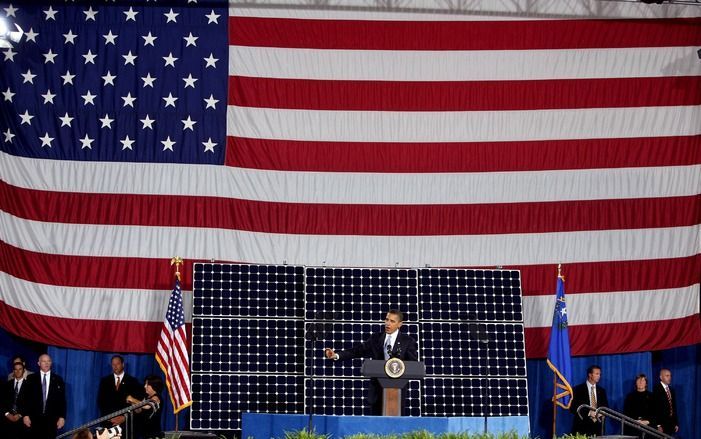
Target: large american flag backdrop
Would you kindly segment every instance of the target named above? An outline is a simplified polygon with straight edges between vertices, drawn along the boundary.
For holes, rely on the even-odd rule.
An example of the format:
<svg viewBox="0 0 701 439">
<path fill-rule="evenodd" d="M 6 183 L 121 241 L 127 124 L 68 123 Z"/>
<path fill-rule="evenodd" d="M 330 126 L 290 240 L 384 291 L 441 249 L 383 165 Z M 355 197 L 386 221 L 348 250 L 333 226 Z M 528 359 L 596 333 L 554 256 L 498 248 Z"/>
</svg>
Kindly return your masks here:
<svg viewBox="0 0 701 439">
<path fill-rule="evenodd" d="M 12 30 L 22 29 L 21 40 L 0 51 L 0 192 L 0 323 L 5 329 L 31 339 L 64 347 L 153 353 L 170 293 L 170 257 L 186 257 L 183 284 L 186 311 L 191 307 L 191 263 L 212 260 L 278 264 L 355 266 L 516 267 L 522 271 L 528 356 L 546 356 L 558 262 L 567 276 L 570 333 L 573 355 L 662 349 L 701 341 L 699 314 L 701 183 L 701 21 L 701 7 L 616 2 L 442 1 L 275 2 L 231 4 L 190 0 L 181 2 L 3 3 L 0 12 Z"/>
</svg>

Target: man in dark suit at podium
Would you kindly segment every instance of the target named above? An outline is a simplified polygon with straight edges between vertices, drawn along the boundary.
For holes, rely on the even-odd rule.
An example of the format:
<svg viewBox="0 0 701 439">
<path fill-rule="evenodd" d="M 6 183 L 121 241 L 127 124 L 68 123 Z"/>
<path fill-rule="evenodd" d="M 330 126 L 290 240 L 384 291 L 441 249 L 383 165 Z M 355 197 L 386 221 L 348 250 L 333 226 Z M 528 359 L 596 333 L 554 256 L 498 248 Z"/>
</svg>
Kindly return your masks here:
<svg viewBox="0 0 701 439">
<path fill-rule="evenodd" d="M 368 358 L 376 360 L 386 360 L 390 358 L 398 358 L 404 361 L 418 361 L 417 342 L 410 336 L 399 331 L 404 319 L 403 313 L 395 309 L 391 309 L 386 314 L 383 332 L 374 333 L 365 341 L 356 345 L 349 349 L 336 352 L 330 348 L 325 349 L 326 358 L 336 360 L 345 360 L 355 358 Z M 370 380 L 368 391 L 368 402 L 371 407 L 371 415 L 382 415 L 382 388 L 377 380 L 374 378 Z"/>
</svg>

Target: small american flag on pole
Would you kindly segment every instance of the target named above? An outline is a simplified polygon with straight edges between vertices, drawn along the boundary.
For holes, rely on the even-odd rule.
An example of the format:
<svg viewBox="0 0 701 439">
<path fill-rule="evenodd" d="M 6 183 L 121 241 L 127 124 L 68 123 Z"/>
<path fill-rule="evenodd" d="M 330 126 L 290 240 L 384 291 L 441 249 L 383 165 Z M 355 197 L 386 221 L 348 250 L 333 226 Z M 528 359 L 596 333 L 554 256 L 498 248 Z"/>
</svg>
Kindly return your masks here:
<svg viewBox="0 0 701 439">
<path fill-rule="evenodd" d="M 189 360 L 187 348 L 187 337 L 183 304 L 183 299 L 180 284 L 180 274 L 178 269 L 175 285 L 171 295 L 156 350 L 156 358 L 165 376 L 167 386 L 175 412 L 176 413 L 192 404 L 189 374 Z"/>
</svg>

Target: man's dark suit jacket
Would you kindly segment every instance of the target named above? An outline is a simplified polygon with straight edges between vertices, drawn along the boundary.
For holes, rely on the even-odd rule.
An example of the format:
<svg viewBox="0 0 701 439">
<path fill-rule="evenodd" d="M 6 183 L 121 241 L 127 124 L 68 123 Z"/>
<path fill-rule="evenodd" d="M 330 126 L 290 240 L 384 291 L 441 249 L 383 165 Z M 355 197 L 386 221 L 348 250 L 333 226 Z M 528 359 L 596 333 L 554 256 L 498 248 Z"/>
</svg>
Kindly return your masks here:
<svg viewBox="0 0 701 439">
<path fill-rule="evenodd" d="M 376 360 L 384 360 L 384 345 L 386 334 L 384 331 L 372 334 L 365 342 L 360 343 L 349 349 L 338 352 L 339 360 L 343 360 L 355 358 L 368 358 Z M 417 361 L 418 357 L 417 342 L 410 336 L 400 332 L 397 336 L 392 350 L 391 357 L 395 357 L 405 361 Z M 372 415 L 382 415 L 382 389 L 378 381 L 374 378 L 370 380 L 368 391 L 368 403 L 370 404 Z M 405 391 L 402 398 L 406 397 Z"/>
<path fill-rule="evenodd" d="M 19 408 L 23 416 L 29 416 L 32 424 L 30 431 L 30 437 L 37 438 L 56 437 L 56 423 L 60 417 L 65 419 L 66 413 L 66 404 L 65 385 L 63 380 L 59 375 L 52 371 L 51 373 L 45 412 L 43 409 L 42 396 L 42 373 L 40 372 L 28 376 L 24 384 L 20 393 L 20 401 Z"/>
<path fill-rule="evenodd" d="M 11 422 L 5 417 L 5 413 L 12 411 L 15 396 L 14 391 L 15 379 L 13 378 L 2 385 L 0 397 L 0 415 L 2 419 L 0 423 L 0 431 L 3 439 L 17 439 L 21 437 L 24 431 L 24 427 L 21 418 L 16 422 Z M 19 409 L 15 411 L 19 413 Z"/>
<path fill-rule="evenodd" d="M 582 415 L 585 419 L 580 419 L 576 412 L 577 408 L 583 404 L 590 405 L 588 388 L 586 382 L 573 387 L 573 396 L 570 411 L 574 414 L 572 430 L 572 433 L 578 433 L 590 435 L 601 435 L 602 425 L 599 421 L 595 422 L 588 416 L 588 412 L 582 409 Z M 596 387 L 597 407 L 608 407 L 608 402 L 605 389 L 597 384 Z"/>
<path fill-rule="evenodd" d="M 677 409 L 676 404 L 675 391 L 669 386 L 672 402 L 672 413 L 670 416 L 670 407 L 665 390 L 661 383 L 657 382 L 653 387 L 653 408 L 654 412 L 653 427 L 661 425 L 665 434 L 673 434 L 676 426 L 678 426 Z"/>
<path fill-rule="evenodd" d="M 138 399 L 142 399 L 144 392 L 139 382 L 133 377 L 125 373 L 124 374 L 118 390 L 115 387 L 115 379 L 114 374 L 110 374 L 102 378 L 99 385 L 97 401 L 101 416 L 103 416 L 122 409 L 130 405 L 126 401 L 127 396 L 130 395 Z"/>
</svg>

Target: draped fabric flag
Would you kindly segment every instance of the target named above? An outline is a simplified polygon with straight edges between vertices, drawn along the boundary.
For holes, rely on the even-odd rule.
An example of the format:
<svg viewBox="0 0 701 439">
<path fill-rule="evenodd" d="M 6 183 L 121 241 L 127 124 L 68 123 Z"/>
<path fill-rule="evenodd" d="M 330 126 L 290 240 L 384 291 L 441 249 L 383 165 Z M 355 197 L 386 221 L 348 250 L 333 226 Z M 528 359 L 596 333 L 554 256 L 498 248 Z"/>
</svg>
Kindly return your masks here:
<svg viewBox="0 0 701 439">
<path fill-rule="evenodd" d="M 0 53 L 0 192 L 0 324 L 9 331 L 41 342 L 77 348 L 137 352 L 151 352 L 160 331 L 160 306 L 170 294 L 170 272 L 162 261 L 177 253 L 186 257 L 183 282 L 186 319 L 191 306 L 191 262 L 201 260 L 332 266 L 406 266 L 513 267 L 521 269 L 527 353 L 531 357 L 547 356 L 552 307 L 549 283 L 557 261 L 568 264 L 571 353 L 576 355 L 660 349 L 700 342 L 699 303 L 701 180 L 701 62 L 695 52 L 701 47 L 701 7 L 623 2 L 573 1 L 457 2 L 405 0 L 394 10 L 383 2 L 351 1 L 325 6 L 299 0 L 263 4 L 183 2 L 1 4 L 0 15 L 24 34 Z"/>
<path fill-rule="evenodd" d="M 562 408 L 569 409 L 571 403 L 572 391 L 571 383 L 572 379 L 572 372 L 567 309 L 565 295 L 564 278 L 558 275 L 556 297 L 548 353 L 546 362 L 555 375 L 555 388 L 553 402 Z"/>
<path fill-rule="evenodd" d="M 192 404 L 191 394 L 188 346 L 182 295 L 180 284 L 180 279 L 176 279 L 176 283 L 171 295 L 156 350 L 156 359 L 165 376 L 167 388 L 174 408 L 175 414 Z"/>
</svg>

